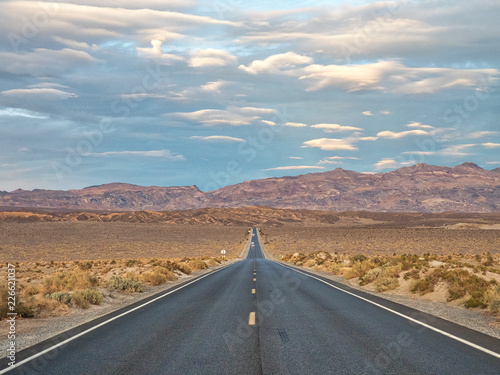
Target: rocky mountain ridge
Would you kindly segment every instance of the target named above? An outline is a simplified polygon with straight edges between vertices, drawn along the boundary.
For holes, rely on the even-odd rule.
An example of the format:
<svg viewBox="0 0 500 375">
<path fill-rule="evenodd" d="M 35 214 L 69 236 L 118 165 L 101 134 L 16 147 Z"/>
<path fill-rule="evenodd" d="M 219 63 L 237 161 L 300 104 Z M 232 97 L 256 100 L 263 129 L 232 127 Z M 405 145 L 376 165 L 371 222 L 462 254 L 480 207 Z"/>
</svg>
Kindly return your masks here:
<svg viewBox="0 0 500 375">
<path fill-rule="evenodd" d="M 473 163 L 464 163 L 454 167 L 433 166 L 422 163 L 385 173 L 367 174 L 338 168 L 331 171 L 294 176 L 247 181 L 204 193 L 195 186 L 173 187 L 142 186 L 119 183 L 115 183 L 89 187 L 79 190 L 58 191 L 37 189 L 32 191 L 20 190 L 9 192 L 0 192 L 0 206 L 11 207 L 130 211 L 150 210 L 154 211 L 183 210 L 210 207 L 221 207 L 228 208 L 248 206 L 263 206 L 276 208 L 338 211 L 413 212 L 500 212 L 500 168 L 485 170 Z"/>
</svg>

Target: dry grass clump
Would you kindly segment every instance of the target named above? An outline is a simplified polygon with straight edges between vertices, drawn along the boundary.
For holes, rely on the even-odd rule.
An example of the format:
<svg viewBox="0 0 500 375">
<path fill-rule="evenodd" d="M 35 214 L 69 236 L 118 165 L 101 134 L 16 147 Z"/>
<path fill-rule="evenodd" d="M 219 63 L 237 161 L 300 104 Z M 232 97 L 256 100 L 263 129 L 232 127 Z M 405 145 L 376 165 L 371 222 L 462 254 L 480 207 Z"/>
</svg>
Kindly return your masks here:
<svg viewBox="0 0 500 375">
<path fill-rule="evenodd" d="M 105 286 L 109 289 L 111 289 L 132 292 L 142 292 L 143 290 L 142 286 L 142 282 L 135 280 L 132 278 L 125 278 L 125 279 L 120 276 L 112 276 Z"/>
</svg>

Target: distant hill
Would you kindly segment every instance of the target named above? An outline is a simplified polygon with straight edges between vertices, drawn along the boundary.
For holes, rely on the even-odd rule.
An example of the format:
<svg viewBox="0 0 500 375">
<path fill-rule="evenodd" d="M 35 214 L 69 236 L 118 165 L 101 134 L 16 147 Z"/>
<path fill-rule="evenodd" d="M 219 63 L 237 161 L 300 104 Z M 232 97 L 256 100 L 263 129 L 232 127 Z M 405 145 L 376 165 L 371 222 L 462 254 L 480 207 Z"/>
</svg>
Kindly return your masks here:
<svg viewBox="0 0 500 375">
<path fill-rule="evenodd" d="M 116 183 L 90 187 L 79 190 L 60 191 L 44 190 L 0 192 L 0 206 L 9 207 L 73 209 L 81 210 L 149 211 L 183 210 L 210 207 L 225 207 L 262 206 L 278 208 L 332 211 L 421 212 L 500 212 L 500 169 L 486 170 L 473 163 L 464 163 L 454 167 L 447 167 L 418 164 L 385 173 L 370 174 L 360 173 L 339 168 L 331 171 L 296 176 L 247 181 L 208 192 L 202 192 L 196 186 L 180 187 L 146 187 L 128 184 Z"/>
</svg>

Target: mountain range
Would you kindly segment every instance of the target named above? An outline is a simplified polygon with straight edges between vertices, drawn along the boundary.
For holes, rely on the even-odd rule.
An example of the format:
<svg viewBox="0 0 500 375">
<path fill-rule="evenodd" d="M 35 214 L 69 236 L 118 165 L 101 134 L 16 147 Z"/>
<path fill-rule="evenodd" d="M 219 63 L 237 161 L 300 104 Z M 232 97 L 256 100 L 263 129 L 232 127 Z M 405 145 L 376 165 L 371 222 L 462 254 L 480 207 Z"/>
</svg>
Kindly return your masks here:
<svg viewBox="0 0 500 375">
<path fill-rule="evenodd" d="M 220 207 L 229 208 L 249 206 L 263 206 L 276 208 L 336 211 L 415 212 L 500 212 L 500 168 L 486 170 L 473 163 L 467 162 L 454 167 L 436 166 L 421 163 L 384 173 L 369 174 L 346 170 L 340 168 L 322 173 L 312 173 L 290 177 L 284 177 L 247 181 L 204 193 L 195 186 L 173 187 L 141 186 L 123 183 L 113 183 L 67 191 L 35 189 L 31 191 L 19 189 L 11 192 L 0 191 L 0 207 L 46 208 L 88 210 L 138 211 L 142 210 L 165 211 Z"/>
</svg>

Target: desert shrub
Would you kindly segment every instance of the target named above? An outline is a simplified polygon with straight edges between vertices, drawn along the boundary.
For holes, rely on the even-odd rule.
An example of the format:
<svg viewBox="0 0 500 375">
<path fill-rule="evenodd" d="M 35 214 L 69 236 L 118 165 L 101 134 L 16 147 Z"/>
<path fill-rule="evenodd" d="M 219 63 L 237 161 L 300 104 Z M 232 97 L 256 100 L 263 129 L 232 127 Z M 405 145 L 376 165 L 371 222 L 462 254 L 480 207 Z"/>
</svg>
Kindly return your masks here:
<svg viewBox="0 0 500 375">
<path fill-rule="evenodd" d="M 177 269 L 181 272 L 187 275 L 190 275 L 192 273 L 192 269 L 186 264 L 182 263 L 177 263 Z"/>
<path fill-rule="evenodd" d="M 414 280 L 420 279 L 420 272 L 416 269 L 414 269 L 410 271 L 405 273 L 403 277 L 405 279 L 403 280 L 416 279 Z"/>
<path fill-rule="evenodd" d="M 351 262 L 353 263 L 358 262 L 362 262 L 368 259 L 365 255 L 361 254 L 355 254 L 350 257 Z"/>
<path fill-rule="evenodd" d="M 93 287 L 95 283 L 94 279 L 90 276 L 88 272 L 80 270 L 71 270 L 71 271 L 55 273 L 44 278 L 43 285 L 43 290 L 44 294 L 51 294 L 55 292 L 66 291 L 71 291 L 79 289 L 87 289 Z"/>
<path fill-rule="evenodd" d="M 84 262 L 78 263 L 78 267 L 82 270 L 90 270 L 92 268 L 93 264 L 92 262 L 88 261 L 86 262 Z"/>
<path fill-rule="evenodd" d="M 96 290 L 88 289 L 84 290 L 77 290 L 73 293 L 72 298 L 76 306 L 83 308 L 88 308 L 90 304 L 99 305 L 103 302 L 103 296 L 101 292 Z"/>
<path fill-rule="evenodd" d="M 142 282 L 136 280 L 130 279 L 124 279 L 120 276 L 112 276 L 108 282 L 107 284 L 107 288 L 112 289 L 120 290 L 124 290 L 132 292 L 142 292 Z"/>
<path fill-rule="evenodd" d="M 188 264 L 189 268 L 193 270 L 199 270 L 207 268 L 207 266 L 203 260 L 199 259 L 193 259 L 188 262 Z"/>
<path fill-rule="evenodd" d="M 381 275 L 383 271 L 382 268 L 378 267 L 377 267 L 370 270 L 364 275 L 361 278 L 360 285 L 365 285 L 370 283 L 374 281 Z"/>
<path fill-rule="evenodd" d="M 384 267 L 382 269 L 382 277 L 397 278 L 399 278 L 399 275 L 402 270 L 402 265 L 400 264 L 398 264 L 396 265 Z"/>
<path fill-rule="evenodd" d="M 157 272 L 165 276 L 167 281 L 172 281 L 177 279 L 175 273 L 165 267 L 164 267 L 159 266 L 154 268 L 154 272 Z"/>
<path fill-rule="evenodd" d="M 16 300 L 15 311 L 20 317 L 27 318 L 31 318 L 35 315 L 33 310 L 31 306 L 26 305 L 23 301 L 20 300 L 19 296 L 16 296 Z M 9 293 L 6 287 L 5 288 L 0 289 L 0 318 L 6 318 L 8 317 L 7 313 L 13 312 L 9 308 L 8 301 Z"/>
<path fill-rule="evenodd" d="M 69 305 L 70 305 L 72 301 L 72 295 L 66 292 L 54 292 L 56 293 L 48 294 L 45 297 L 45 298 L 51 300 L 55 300 L 61 303 L 63 303 Z"/>
<path fill-rule="evenodd" d="M 349 270 L 345 273 L 344 272 L 344 277 L 347 279 L 355 278 L 356 277 L 360 277 L 360 278 L 367 272 L 371 269 L 371 265 L 369 261 L 365 260 L 361 262 L 360 261 L 356 261 Z"/>
<path fill-rule="evenodd" d="M 492 289 L 487 290 L 483 295 L 482 300 L 483 303 L 488 306 L 489 310 L 494 313 L 500 313 L 500 285 L 498 285 Z"/>
<path fill-rule="evenodd" d="M 38 288 L 32 285 L 28 285 L 27 287 L 22 290 L 22 295 L 25 296 L 32 296 L 38 294 L 39 292 Z"/>
<path fill-rule="evenodd" d="M 167 281 L 167 279 L 165 275 L 156 271 L 152 272 L 146 272 L 141 275 L 142 281 L 143 281 L 150 284 L 154 286 L 157 286 L 163 284 Z"/>
<path fill-rule="evenodd" d="M 337 264 L 333 264 L 331 268 L 331 271 L 333 275 L 339 275 L 340 273 L 341 265 L 336 263 Z"/>
<path fill-rule="evenodd" d="M 381 277 L 375 280 L 376 290 L 379 292 L 387 291 L 388 290 L 392 290 L 398 287 L 399 285 L 399 281 L 397 278 L 391 277 Z"/>
<path fill-rule="evenodd" d="M 423 295 L 434 291 L 434 287 L 436 284 L 438 282 L 431 277 L 427 276 L 423 279 L 413 281 L 410 285 L 410 290 L 413 294 L 417 292 L 421 295 Z"/>
<path fill-rule="evenodd" d="M 131 260 L 127 260 L 125 264 L 126 267 L 131 267 L 135 265 L 140 265 L 143 263 L 139 260 L 135 259 L 129 259 Z"/>
</svg>

